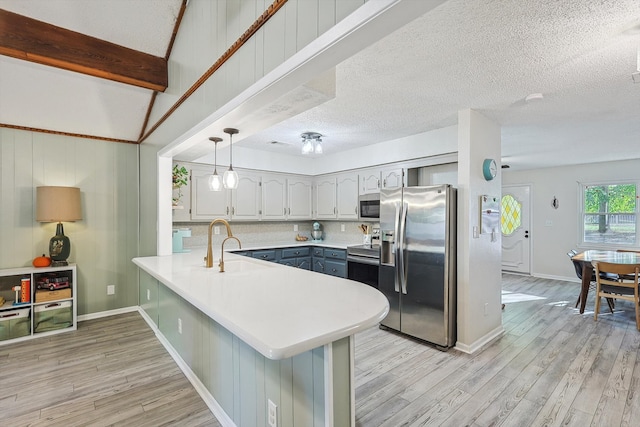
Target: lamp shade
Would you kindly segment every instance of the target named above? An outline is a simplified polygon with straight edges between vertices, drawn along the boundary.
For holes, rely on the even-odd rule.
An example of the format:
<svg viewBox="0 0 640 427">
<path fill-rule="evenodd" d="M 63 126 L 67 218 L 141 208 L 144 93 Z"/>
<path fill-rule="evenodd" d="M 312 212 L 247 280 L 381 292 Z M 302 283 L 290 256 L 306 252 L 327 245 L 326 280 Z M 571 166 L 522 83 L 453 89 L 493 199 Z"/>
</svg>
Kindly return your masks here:
<svg viewBox="0 0 640 427">
<path fill-rule="evenodd" d="M 36 221 L 41 222 L 71 222 L 81 220 L 82 216 L 80 200 L 80 189 L 76 187 L 46 186 L 37 187 L 36 200 Z"/>
</svg>

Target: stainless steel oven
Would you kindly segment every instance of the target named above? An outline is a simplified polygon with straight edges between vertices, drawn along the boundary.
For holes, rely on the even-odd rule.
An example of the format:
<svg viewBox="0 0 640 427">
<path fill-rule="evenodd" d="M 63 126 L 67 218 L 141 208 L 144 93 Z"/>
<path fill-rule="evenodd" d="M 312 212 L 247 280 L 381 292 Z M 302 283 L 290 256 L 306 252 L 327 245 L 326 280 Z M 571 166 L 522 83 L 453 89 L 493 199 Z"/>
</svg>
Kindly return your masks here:
<svg viewBox="0 0 640 427">
<path fill-rule="evenodd" d="M 378 289 L 378 278 L 380 253 L 379 246 L 361 245 L 347 246 L 347 277 L 352 280 L 358 281 L 369 285 Z"/>
</svg>

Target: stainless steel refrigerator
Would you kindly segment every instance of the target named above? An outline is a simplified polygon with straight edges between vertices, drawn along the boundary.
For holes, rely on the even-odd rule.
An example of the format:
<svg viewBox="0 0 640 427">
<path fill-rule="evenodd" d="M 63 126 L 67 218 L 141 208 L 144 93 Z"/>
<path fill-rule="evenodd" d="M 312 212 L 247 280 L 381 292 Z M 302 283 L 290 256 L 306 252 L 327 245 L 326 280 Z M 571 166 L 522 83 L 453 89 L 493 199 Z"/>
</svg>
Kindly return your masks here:
<svg viewBox="0 0 640 427">
<path fill-rule="evenodd" d="M 379 290 L 385 294 L 390 303 L 390 310 L 382 325 L 444 348 L 454 346 L 456 337 L 456 190 L 449 185 L 423 187 L 408 187 L 396 189 L 382 189 L 380 196 L 380 216 L 381 244 L 379 278 Z"/>
</svg>

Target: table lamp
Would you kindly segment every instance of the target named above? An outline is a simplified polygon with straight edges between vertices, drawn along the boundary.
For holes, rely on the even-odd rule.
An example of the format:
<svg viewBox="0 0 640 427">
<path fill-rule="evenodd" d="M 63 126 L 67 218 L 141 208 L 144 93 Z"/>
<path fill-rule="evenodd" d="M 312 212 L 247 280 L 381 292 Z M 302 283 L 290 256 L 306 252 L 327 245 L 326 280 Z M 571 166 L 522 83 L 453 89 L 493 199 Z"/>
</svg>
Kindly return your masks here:
<svg viewBox="0 0 640 427">
<path fill-rule="evenodd" d="M 67 260 L 69 256 L 71 247 L 69 238 L 64 233 L 62 221 L 67 221 L 71 222 L 82 219 L 80 203 L 80 189 L 75 187 L 47 186 L 37 187 L 36 202 L 36 221 L 41 222 L 58 222 L 56 229 L 56 235 L 51 238 L 49 246 L 49 254 L 52 261 L 52 266 L 64 266 L 68 265 Z"/>
</svg>

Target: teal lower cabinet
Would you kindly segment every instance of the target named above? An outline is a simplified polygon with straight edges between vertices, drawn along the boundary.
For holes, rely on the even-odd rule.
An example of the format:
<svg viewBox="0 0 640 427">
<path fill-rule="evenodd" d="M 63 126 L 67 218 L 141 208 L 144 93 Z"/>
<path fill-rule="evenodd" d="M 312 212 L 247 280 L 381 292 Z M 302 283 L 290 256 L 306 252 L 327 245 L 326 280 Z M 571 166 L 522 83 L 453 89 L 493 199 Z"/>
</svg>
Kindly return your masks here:
<svg viewBox="0 0 640 427">
<path fill-rule="evenodd" d="M 298 247 L 278 249 L 264 249 L 251 251 L 235 252 L 234 253 L 264 260 L 276 262 L 285 265 L 327 274 L 343 278 L 347 277 L 346 249 L 314 247 L 310 246 L 308 247 Z"/>
<path fill-rule="evenodd" d="M 289 248 L 281 249 L 276 250 L 277 254 L 276 258 L 277 258 L 279 263 L 285 265 L 299 268 L 309 270 L 311 270 L 311 257 L 310 255 L 311 251 L 309 247 L 297 247 L 293 248 Z"/>
<path fill-rule="evenodd" d="M 327 248 L 324 251 L 324 273 L 339 277 L 346 278 L 347 276 L 347 271 L 346 250 L 343 249 Z"/>
<path fill-rule="evenodd" d="M 355 426 L 353 371 L 353 337 L 347 337 L 286 359 L 274 360 L 265 357 L 163 284 L 145 273 L 141 273 L 140 307 L 144 317 L 223 426 L 254 427 L 269 427 L 267 414 L 268 402 L 272 401 L 277 407 L 277 427 L 319 427 L 329 425 L 337 426 Z M 144 301 L 148 295 L 153 297 L 155 289 L 155 300 Z M 328 422 L 325 418 L 329 414 L 333 419 Z"/>
<path fill-rule="evenodd" d="M 346 267 L 346 261 L 338 261 L 325 258 L 324 273 L 327 274 L 339 277 L 346 278 L 347 274 Z"/>
</svg>

